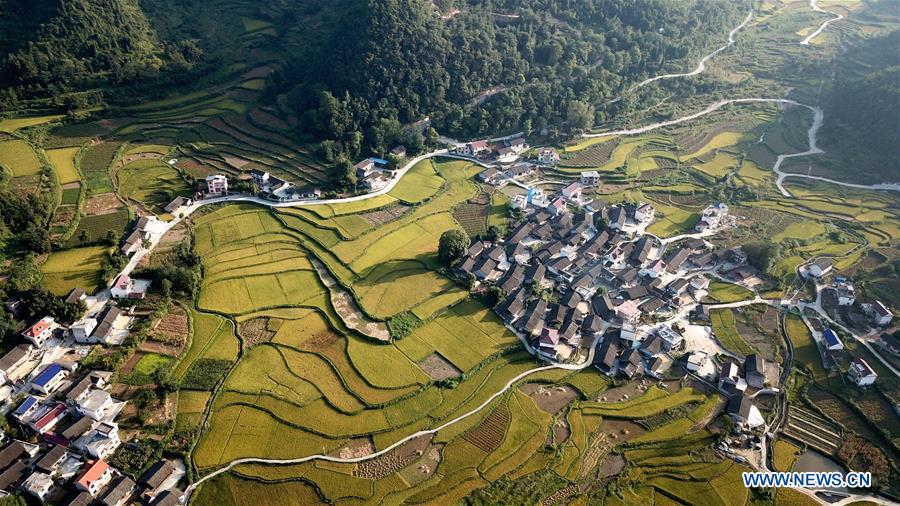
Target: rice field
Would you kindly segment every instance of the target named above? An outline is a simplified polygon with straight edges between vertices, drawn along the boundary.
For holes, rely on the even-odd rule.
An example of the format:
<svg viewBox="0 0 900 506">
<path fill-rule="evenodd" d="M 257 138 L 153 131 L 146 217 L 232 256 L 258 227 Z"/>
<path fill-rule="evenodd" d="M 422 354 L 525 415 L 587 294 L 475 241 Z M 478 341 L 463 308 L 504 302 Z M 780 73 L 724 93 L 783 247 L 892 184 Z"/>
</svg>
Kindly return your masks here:
<svg viewBox="0 0 900 506">
<path fill-rule="evenodd" d="M 164 212 L 163 208 L 176 196 L 185 195 L 190 192 L 190 188 L 175 169 L 158 160 L 147 159 L 133 161 L 118 171 L 117 176 L 119 183 L 119 193 L 125 198 L 131 199 L 151 209 L 160 214 Z"/>
<path fill-rule="evenodd" d="M 41 164 L 32 148 L 27 142 L 17 139 L 0 141 L 0 164 L 11 172 L 12 177 L 24 177 L 38 175 L 41 171 Z"/>
<path fill-rule="evenodd" d="M 64 115 L 48 115 L 48 116 L 13 118 L 0 120 L 0 132 L 9 133 L 25 128 L 60 120 L 64 118 Z"/>
<path fill-rule="evenodd" d="M 41 284 L 56 295 L 65 295 L 75 288 L 82 288 L 90 293 L 102 283 L 100 266 L 109 251 L 109 247 L 99 246 L 93 247 L 77 248 L 52 252 L 41 266 L 42 279 Z"/>
<path fill-rule="evenodd" d="M 46 151 L 47 156 L 57 175 L 60 184 L 65 184 L 80 181 L 80 176 L 75 166 L 74 157 L 81 148 L 77 147 L 69 147 L 65 148 L 51 149 Z"/>
</svg>

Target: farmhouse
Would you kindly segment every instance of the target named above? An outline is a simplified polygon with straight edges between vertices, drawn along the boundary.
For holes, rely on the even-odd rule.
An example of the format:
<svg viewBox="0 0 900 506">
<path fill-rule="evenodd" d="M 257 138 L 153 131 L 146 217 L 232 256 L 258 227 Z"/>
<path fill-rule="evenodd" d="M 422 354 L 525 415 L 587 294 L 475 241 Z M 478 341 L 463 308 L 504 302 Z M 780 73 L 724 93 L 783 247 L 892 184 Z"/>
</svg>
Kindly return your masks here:
<svg viewBox="0 0 900 506">
<path fill-rule="evenodd" d="M 66 414 L 66 408 L 65 404 L 57 403 L 44 414 L 32 420 L 29 425 L 33 430 L 39 434 L 43 434 L 51 430 Z"/>
<path fill-rule="evenodd" d="M 75 448 L 98 459 L 102 459 L 106 458 L 110 455 L 118 448 L 121 443 L 118 433 L 118 427 L 115 423 L 103 422 L 83 435 L 74 443 Z"/>
<path fill-rule="evenodd" d="M 106 490 L 101 498 L 101 503 L 105 506 L 122 506 L 127 503 L 135 491 L 135 482 L 126 476 L 121 476 L 110 484 L 109 488 Z"/>
<path fill-rule="evenodd" d="M 877 375 L 864 359 L 860 358 L 857 358 L 852 361 L 848 371 L 848 378 L 858 386 L 868 386 L 873 384 L 877 378 Z"/>
<path fill-rule="evenodd" d="M 93 334 L 87 337 L 83 342 L 92 344 L 96 343 L 108 345 L 113 344 L 115 336 L 115 331 L 120 329 L 126 316 L 122 310 L 115 306 L 110 305 L 107 309 Z"/>
<path fill-rule="evenodd" d="M 742 394 L 735 394 L 729 401 L 726 408 L 726 413 L 731 416 L 736 425 L 752 429 L 763 425 L 765 421 L 758 409 L 752 402 L 749 397 Z"/>
<path fill-rule="evenodd" d="M 600 175 L 598 171 L 585 171 L 580 173 L 580 182 L 583 186 L 588 187 L 595 186 L 601 183 Z"/>
<path fill-rule="evenodd" d="M 49 394 L 57 389 L 64 378 L 68 375 L 68 371 L 58 364 L 53 363 L 47 366 L 32 380 L 31 385 L 32 389 L 40 393 Z"/>
<path fill-rule="evenodd" d="M 18 376 L 18 369 L 26 363 L 30 357 L 33 347 L 28 344 L 20 344 L 5 354 L 0 360 L 0 383 L 4 382 L 8 382 L 12 383 Z"/>
<path fill-rule="evenodd" d="M 634 215 L 635 221 L 641 223 L 647 223 L 652 222 L 655 214 L 655 209 L 652 205 L 648 204 L 643 204 L 638 206 L 635 210 Z"/>
<path fill-rule="evenodd" d="M 560 160 L 560 156 L 554 148 L 549 147 L 545 147 L 540 149 L 538 153 L 538 162 L 542 164 L 551 166 L 557 164 Z"/>
<path fill-rule="evenodd" d="M 85 300 L 87 296 L 85 290 L 78 288 L 74 288 L 68 295 L 66 299 L 66 304 L 77 304 L 80 302 Z"/>
<path fill-rule="evenodd" d="M 24 331 L 22 335 L 34 345 L 39 348 L 43 346 L 46 341 L 52 337 L 53 331 L 56 326 L 54 318 L 46 316 Z"/>
<path fill-rule="evenodd" d="M 404 145 L 399 145 L 391 149 L 390 154 L 399 159 L 405 158 L 407 155 L 407 149 Z"/>
<path fill-rule="evenodd" d="M 824 259 L 818 259 L 807 266 L 807 274 L 813 278 L 820 279 L 832 271 L 833 267 L 831 260 L 822 258 Z"/>
<path fill-rule="evenodd" d="M 60 445 L 55 445 L 35 464 L 35 468 L 43 472 L 51 475 L 55 472 L 59 465 L 65 458 L 67 454 L 66 448 Z"/>
<path fill-rule="evenodd" d="M 174 199 L 164 208 L 166 212 L 176 216 L 185 208 L 190 206 L 193 204 L 193 200 L 187 197 L 178 196 Z"/>
<path fill-rule="evenodd" d="M 38 399 L 33 396 L 29 395 L 25 399 L 13 412 L 12 414 L 14 418 L 23 423 L 34 415 L 40 407 Z"/>
<path fill-rule="evenodd" d="M 161 460 L 152 466 L 138 478 L 138 482 L 143 488 L 142 498 L 149 503 L 163 492 L 162 487 L 176 471 L 174 464 L 168 460 Z"/>
<path fill-rule="evenodd" d="M 41 502 L 45 502 L 53 485 L 53 481 L 49 475 L 39 472 L 34 472 L 22 483 L 21 488 L 22 490 L 36 498 Z"/>
<path fill-rule="evenodd" d="M 763 388 L 766 381 L 765 368 L 765 361 L 759 354 L 752 354 L 745 357 L 744 368 L 746 381 L 750 387 L 757 388 Z"/>
<path fill-rule="evenodd" d="M 456 153 L 461 155 L 473 157 L 489 152 L 490 150 L 487 140 L 481 140 L 475 141 L 459 146 L 456 150 Z"/>
<path fill-rule="evenodd" d="M 839 351 L 844 349 L 844 346 L 840 339 L 834 330 L 830 328 L 825 328 L 822 334 L 825 341 L 826 347 L 829 351 Z"/>
<path fill-rule="evenodd" d="M 893 316 L 891 312 L 881 301 L 876 300 L 871 303 L 866 305 L 865 310 L 870 319 L 877 325 L 882 326 L 886 326 L 890 324 Z"/>
<path fill-rule="evenodd" d="M 480 173 L 479 172 L 478 179 L 482 182 L 493 185 L 497 185 L 502 179 L 502 174 L 495 168 L 491 167 L 486 169 Z"/>
<path fill-rule="evenodd" d="M 70 326 L 69 331 L 72 337 L 79 343 L 87 342 L 90 336 L 94 331 L 98 324 L 97 320 L 95 318 L 88 317 L 75 322 L 75 323 Z"/>
<path fill-rule="evenodd" d="M 88 461 L 75 482 L 75 487 L 79 490 L 86 491 L 96 498 L 99 493 L 109 482 L 112 478 L 112 470 L 104 460 L 100 459 L 93 461 Z"/>
<path fill-rule="evenodd" d="M 580 197 L 583 189 L 581 183 L 576 181 L 570 184 L 561 190 L 561 194 L 565 197 L 569 199 L 576 199 Z"/>
<path fill-rule="evenodd" d="M 110 290 L 112 298 L 122 299 L 124 298 L 133 299 L 143 299 L 151 283 L 151 280 L 133 279 L 126 274 L 120 274 L 115 280 Z"/>
<path fill-rule="evenodd" d="M 228 180 L 226 176 L 221 174 L 212 174 L 206 177 L 205 181 L 207 189 L 207 193 L 212 196 L 217 196 L 225 194 L 228 192 Z"/>
</svg>

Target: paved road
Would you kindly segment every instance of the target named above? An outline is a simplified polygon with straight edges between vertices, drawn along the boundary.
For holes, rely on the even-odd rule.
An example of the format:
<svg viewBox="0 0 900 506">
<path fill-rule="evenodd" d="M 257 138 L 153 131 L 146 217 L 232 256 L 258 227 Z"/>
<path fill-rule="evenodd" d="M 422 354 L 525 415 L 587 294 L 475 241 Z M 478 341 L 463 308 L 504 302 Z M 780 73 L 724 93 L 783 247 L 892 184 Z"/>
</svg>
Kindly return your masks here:
<svg viewBox="0 0 900 506">
<path fill-rule="evenodd" d="M 816 12 L 830 14 L 836 17 L 827 20 L 816 30 L 801 41 L 800 44 L 808 46 L 812 40 L 816 37 L 830 24 L 844 18 L 844 16 L 818 7 L 818 0 L 810 0 L 809 3 L 811 9 Z"/>
</svg>

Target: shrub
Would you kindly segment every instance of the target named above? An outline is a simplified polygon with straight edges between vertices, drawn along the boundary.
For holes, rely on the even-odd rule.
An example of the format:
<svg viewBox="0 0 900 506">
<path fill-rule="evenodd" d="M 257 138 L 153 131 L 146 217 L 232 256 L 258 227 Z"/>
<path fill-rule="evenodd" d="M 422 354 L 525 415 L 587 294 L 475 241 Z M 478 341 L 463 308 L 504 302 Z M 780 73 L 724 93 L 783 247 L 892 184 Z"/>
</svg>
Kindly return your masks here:
<svg viewBox="0 0 900 506">
<path fill-rule="evenodd" d="M 388 325 L 391 335 L 395 339 L 401 339 L 405 337 L 410 333 L 421 325 L 422 321 L 411 312 L 406 311 L 393 316 L 388 321 Z"/>
</svg>

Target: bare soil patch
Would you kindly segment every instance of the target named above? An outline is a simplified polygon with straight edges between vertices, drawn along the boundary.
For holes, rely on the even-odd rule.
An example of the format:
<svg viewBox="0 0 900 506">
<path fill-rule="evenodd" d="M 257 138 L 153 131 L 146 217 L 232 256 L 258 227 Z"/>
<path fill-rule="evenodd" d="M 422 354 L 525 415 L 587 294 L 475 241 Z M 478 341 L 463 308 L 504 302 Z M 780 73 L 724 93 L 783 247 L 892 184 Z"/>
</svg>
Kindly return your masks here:
<svg viewBox="0 0 900 506">
<path fill-rule="evenodd" d="M 556 414 L 578 397 L 577 391 L 573 388 L 567 385 L 558 386 L 554 385 L 547 385 L 536 383 L 530 383 L 521 386 L 520 390 L 531 397 L 539 408 L 543 411 L 550 414 Z"/>
<path fill-rule="evenodd" d="M 374 339 L 386 342 L 390 341 L 390 333 L 386 324 L 382 322 L 377 322 L 370 319 L 364 314 L 351 294 L 339 284 L 323 264 L 317 259 L 309 258 L 323 284 L 328 288 L 331 301 L 337 313 L 347 326 Z"/>
<path fill-rule="evenodd" d="M 364 457 L 375 453 L 376 449 L 371 437 L 367 436 L 367 437 L 352 439 L 344 446 L 330 453 L 330 456 L 336 457 L 344 459 Z"/>
<path fill-rule="evenodd" d="M 73 182 L 67 183 L 61 186 L 63 190 L 80 188 L 81 186 L 80 182 L 75 181 L 77 182 Z"/>
<path fill-rule="evenodd" d="M 436 351 L 417 364 L 425 371 L 425 372 L 435 380 L 439 380 L 451 378 L 455 378 L 461 376 L 461 372 Z"/>
<path fill-rule="evenodd" d="M 115 193 L 111 192 L 93 196 L 85 201 L 83 210 L 86 216 L 93 216 L 107 214 L 115 212 L 122 208 L 124 206 Z"/>
<path fill-rule="evenodd" d="M 312 337 L 301 343 L 300 348 L 306 351 L 315 352 L 325 352 L 341 340 L 341 336 L 329 331 L 325 331 L 314 334 Z"/>
<path fill-rule="evenodd" d="M 402 469 L 422 457 L 428 449 L 434 436 L 432 435 L 425 435 L 409 441 L 382 456 L 366 461 L 360 462 L 354 472 L 354 476 L 372 479 L 379 479 L 394 473 Z"/>
<path fill-rule="evenodd" d="M 239 331 L 247 348 L 260 344 L 271 341 L 276 332 L 269 329 L 269 318 L 261 317 L 263 318 L 255 318 L 241 323 Z"/>
<path fill-rule="evenodd" d="M 412 208 L 408 206 L 400 204 L 396 204 L 381 209 L 358 214 L 364 219 L 373 225 L 378 226 L 393 221 L 409 212 Z"/>
<path fill-rule="evenodd" d="M 504 405 L 495 409 L 483 420 L 479 424 L 468 431 L 463 436 L 464 439 L 487 453 L 491 452 L 499 446 L 507 429 L 509 421 L 509 411 Z"/>
<path fill-rule="evenodd" d="M 251 160 L 236 156 L 232 155 L 224 155 L 223 158 L 225 162 L 237 168 L 242 168 L 251 163 Z"/>
<path fill-rule="evenodd" d="M 624 468 L 626 464 L 624 457 L 616 454 L 610 454 L 605 458 L 601 464 L 601 475 L 605 478 L 619 474 Z"/>
<path fill-rule="evenodd" d="M 546 443 L 548 445 L 559 445 L 568 440 L 571 434 L 571 429 L 566 419 L 562 418 L 555 421 L 551 431 L 548 435 Z"/>
</svg>

